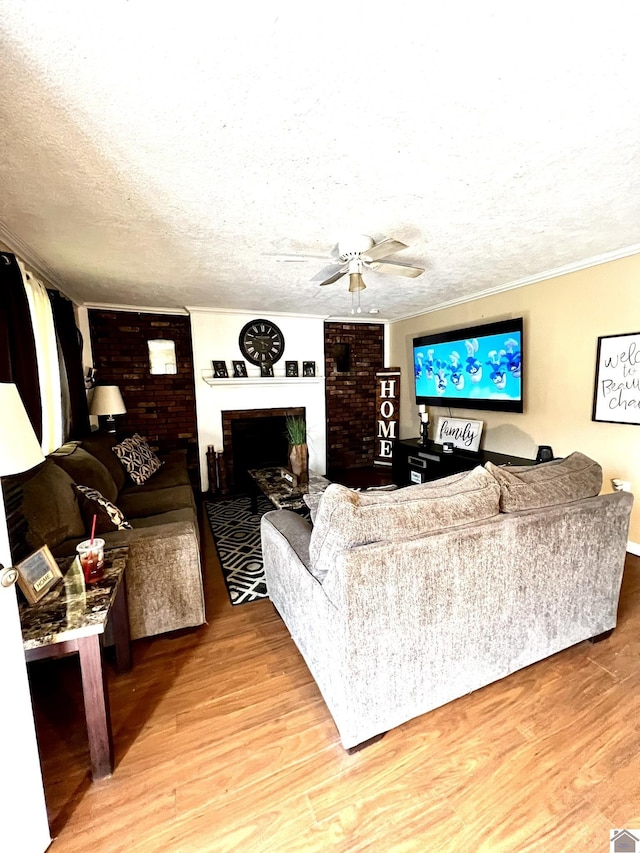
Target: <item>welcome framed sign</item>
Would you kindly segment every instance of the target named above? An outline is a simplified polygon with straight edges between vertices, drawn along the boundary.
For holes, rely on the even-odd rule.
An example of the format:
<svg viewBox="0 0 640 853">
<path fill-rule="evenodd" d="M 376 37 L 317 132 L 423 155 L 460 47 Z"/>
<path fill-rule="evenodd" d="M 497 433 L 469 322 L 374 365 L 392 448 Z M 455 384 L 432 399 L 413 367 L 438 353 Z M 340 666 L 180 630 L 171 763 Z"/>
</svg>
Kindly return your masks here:
<svg viewBox="0 0 640 853">
<path fill-rule="evenodd" d="M 613 423 L 640 424 L 640 332 L 613 336 L 603 336 L 598 338 L 592 420 Z"/>
</svg>

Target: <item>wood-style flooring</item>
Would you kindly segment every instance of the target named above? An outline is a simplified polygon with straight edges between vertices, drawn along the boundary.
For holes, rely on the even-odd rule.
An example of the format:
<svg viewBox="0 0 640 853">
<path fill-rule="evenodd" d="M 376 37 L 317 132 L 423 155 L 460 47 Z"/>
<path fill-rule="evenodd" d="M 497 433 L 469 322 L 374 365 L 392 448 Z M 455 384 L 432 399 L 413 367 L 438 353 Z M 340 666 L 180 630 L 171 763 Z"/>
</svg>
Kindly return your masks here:
<svg viewBox="0 0 640 853">
<path fill-rule="evenodd" d="M 333 722 L 306 667 L 269 601 L 231 607 L 208 529 L 203 530 L 209 624 L 201 628 L 133 643 L 134 670 L 121 676 L 108 667 L 116 757 L 114 776 L 98 783 L 91 783 L 77 662 L 72 658 L 35 664 L 30 668 L 54 853 L 203 853 L 217 851 L 484 851 L 495 853 L 608 850 L 610 828 L 640 828 L 640 559 L 628 556 L 617 628 L 610 639 L 596 645 L 585 642 L 389 732 L 382 740 L 351 756 L 342 749 Z"/>
</svg>

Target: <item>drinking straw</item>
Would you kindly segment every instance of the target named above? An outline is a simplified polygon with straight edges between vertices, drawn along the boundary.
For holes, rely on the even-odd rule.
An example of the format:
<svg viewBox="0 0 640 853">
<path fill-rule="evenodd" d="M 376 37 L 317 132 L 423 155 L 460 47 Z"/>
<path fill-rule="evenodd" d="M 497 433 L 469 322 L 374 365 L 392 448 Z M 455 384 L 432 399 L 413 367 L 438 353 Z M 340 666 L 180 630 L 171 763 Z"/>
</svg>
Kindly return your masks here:
<svg viewBox="0 0 640 853">
<path fill-rule="evenodd" d="M 97 514 L 93 514 L 93 518 L 90 541 L 90 545 L 93 545 L 95 531 Z"/>
</svg>

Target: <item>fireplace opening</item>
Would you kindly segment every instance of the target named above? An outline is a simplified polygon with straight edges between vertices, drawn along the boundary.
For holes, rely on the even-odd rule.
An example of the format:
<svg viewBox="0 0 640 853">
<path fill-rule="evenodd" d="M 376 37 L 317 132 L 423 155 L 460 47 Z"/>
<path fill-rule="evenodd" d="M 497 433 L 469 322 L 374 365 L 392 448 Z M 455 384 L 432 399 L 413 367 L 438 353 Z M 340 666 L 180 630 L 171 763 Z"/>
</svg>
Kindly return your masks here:
<svg viewBox="0 0 640 853">
<path fill-rule="evenodd" d="M 248 469 L 278 466 L 288 467 L 288 442 L 286 432 L 286 417 L 305 417 L 305 407 L 226 411 L 222 412 L 224 453 L 227 481 L 229 488 L 236 492 L 245 492 L 249 490 L 250 480 L 247 473 Z"/>
</svg>

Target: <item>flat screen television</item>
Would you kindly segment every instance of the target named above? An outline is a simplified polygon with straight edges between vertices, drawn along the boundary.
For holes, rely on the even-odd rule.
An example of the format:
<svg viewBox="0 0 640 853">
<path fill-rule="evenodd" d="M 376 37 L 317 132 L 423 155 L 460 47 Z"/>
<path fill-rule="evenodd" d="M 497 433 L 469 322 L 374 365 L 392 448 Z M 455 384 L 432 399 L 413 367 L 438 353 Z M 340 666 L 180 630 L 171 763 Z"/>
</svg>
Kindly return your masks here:
<svg viewBox="0 0 640 853">
<path fill-rule="evenodd" d="M 446 332 L 422 335 L 413 339 L 413 355 L 416 403 L 431 406 L 516 412 L 523 412 L 523 319 L 517 318 L 508 320 L 456 329 Z"/>
</svg>

